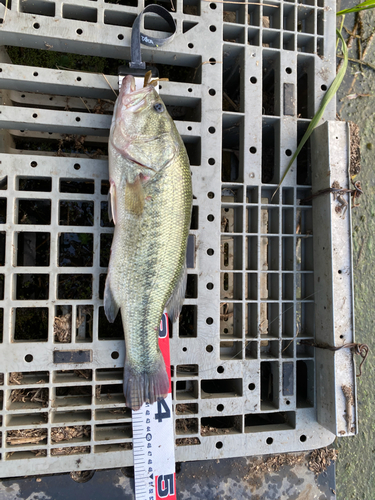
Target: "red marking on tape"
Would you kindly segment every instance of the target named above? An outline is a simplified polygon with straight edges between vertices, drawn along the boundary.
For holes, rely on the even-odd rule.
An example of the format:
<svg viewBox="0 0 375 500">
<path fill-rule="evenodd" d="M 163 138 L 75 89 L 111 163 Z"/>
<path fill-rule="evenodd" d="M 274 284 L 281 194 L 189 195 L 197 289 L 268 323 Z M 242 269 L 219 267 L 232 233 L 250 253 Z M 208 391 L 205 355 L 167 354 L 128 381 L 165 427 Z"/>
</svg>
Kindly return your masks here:
<svg viewBox="0 0 375 500">
<path fill-rule="evenodd" d="M 155 477 L 155 496 L 156 500 L 176 500 L 176 482 L 175 473 L 171 474 L 161 475 Z"/>
<path fill-rule="evenodd" d="M 168 317 L 167 313 L 163 313 L 162 319 L 160 323 L 159 336 L 159 347 L 163 356 L 169 380 L 169 393 L 171 393 L 171 374 L 169 339 L 169 324 Z"/>
</svg>

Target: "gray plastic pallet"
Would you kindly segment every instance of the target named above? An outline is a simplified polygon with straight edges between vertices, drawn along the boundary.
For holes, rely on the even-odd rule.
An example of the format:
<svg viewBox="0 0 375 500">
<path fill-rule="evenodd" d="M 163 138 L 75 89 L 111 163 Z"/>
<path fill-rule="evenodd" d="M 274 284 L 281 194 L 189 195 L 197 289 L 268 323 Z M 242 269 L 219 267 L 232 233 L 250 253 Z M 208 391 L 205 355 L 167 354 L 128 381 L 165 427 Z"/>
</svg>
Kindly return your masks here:
<svg viewBox="0 0 375 500">
<path fill-rule="evenodd" d="M 348 132 L 343 124 L 322 125 L 314 148 L 306 147 L 285 179 L 281 190 L 272 198 L 279 179 L 335 73 L 335 3 L 331 1 L 268 2 L 271 6 L 209 3 L 191 0 L 175 3 L 176 38 L 162 50 L 143 49 L 145 61 L 167 65 L 172 81 L 162 82 L 160 90 L 187 147 L 191 163 L 194 197 L 188 291 L 180 321 L 173 325 L 171 353 L 177 461 L 307 450 L 330 444 L 336 436 L 356 432 L 355 407 L 348 423 L 341 385 L 356 386 L 351 352 L 316 350 L 299 342 L 303 339 L 339 344 L 353 339 L 350 245 L 350 212 L 342 219 L 330 194 L 321 203 L 299 204 L 311 194 L 311 182 L 323 171 L 326 188 L 335 180 L 347 187 Z M 131 412 L 125 408 L 121 385 L 124 350 L 121 324 L 110 327 L 103 314 L 102 295 L 113 229 L 106 218 L 108 181 L 106 147 L 117 77 L 82 72 L 13 65 L 4 56 L 0 71 L 2 144 L 0 211 L 0 247 L 2 315 L 1 371 L 5 374 L 2 388 L 0 472 L 2 477 L 132 465 Z M 117 58 L 129 58 L 130 27 L 143 2 L 11 1 L 0 34 L 2 43 Z M 162 35 L 163 23 L 150 15 L 145 24 L 156 35 Z M 34 430 L 34 442 L 17 441 L 17 430 Z M 336 307 L 347 307 L 346 321 L 335 316 Z M 334 103 L 326 109 L 325 120 L 335 120 Z M 339 136 L 342 158 L 331 158 Z M 334 234 L 345 234 L 339 256 Z M 321 238 L 328 241 L 326 249 L 321 253 Z"/>
</svg>

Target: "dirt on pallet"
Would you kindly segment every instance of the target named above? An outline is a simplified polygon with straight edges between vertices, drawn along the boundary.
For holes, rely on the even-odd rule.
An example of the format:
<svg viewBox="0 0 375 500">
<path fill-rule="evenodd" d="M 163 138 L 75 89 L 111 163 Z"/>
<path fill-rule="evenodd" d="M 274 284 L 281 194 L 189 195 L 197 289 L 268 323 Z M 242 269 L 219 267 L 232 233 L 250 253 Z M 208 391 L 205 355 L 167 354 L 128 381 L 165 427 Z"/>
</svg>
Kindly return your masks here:
<svg viewBox="0 0 375 500">
<path fill-rule="evenodd" d="M 56 427 L 51 430 L 51 441 L 54 442 L 67 441 L 76 438 L 90 437 L 90 426 L 84 426 L 80 426 L 64 427 Z"/>
<path fill-rule="evenodd" d="M 88 446 L 75 446 L 77 447 L 56 448 L 52 449 L 51 451 L 51 455 L 54 456 L 61 456 L 65 455 L 78 454 L 89 453 L 90 451 L 90 447 Z"/>
<path fill-rule="evenodd" d="M 25 403 L 29 402 L 36 403 L 34 402 L 41 403 L 42 407 L 48 407 L 48 389 L 44 388 L 37 388 L 33 389 L 16 389 L 12 390 L 10 395 L 10 399 L 12 403 L 18 402 Z"/>
<path fill-rule="evenodd" d="M 19 445 L 39 443 L 47 438 L 47 429 L 27 429 L 25 430 L 12 430 L 7 432 L 6 443 L 9 445 Z"/>
<path fill-rule="evenodd" d="M 229 434 L 231 429 L 229 428 L 219 428 L 210 426 L 206 426 L 202 425 L 201 428 L 201 435 L 203 436 L 216 434 L 220 435 L 225 434 Z"/>
<path fill-rule="evenodd" d="M 190 437 L 188 438 L 177 438 L 176 441 L 176 446 L 199 445 L 201 444 L 199 438 L 195 437 Z"/>
<path fill-rule="evenodd" d="M 177 419 L 176 422 L 176 432 L 177 434 L 186 433 L 184 434 L 192 433 L 196 433 L 197 431 L 197 419 L 192 418 L 190 419 Z"/>
<path fill-rule="evenodd" d="M 55 317 L 53 326 L 55 339 L 57 342 L 64 343 L 71 343 L 71 314 L 69 313 L 64 315 Z"/>
<path fill-rule="evenodd" d="M 23 376 L 22 372 L 11 372 L 9 376 L 9 384 L 16 385 L 21 385 L 23 377 Z"/>
<path fill-rule="evenodd" d="M 176 415 L 196 414 L 197 412 L 197 404 L 195 403 L 181 403 L 177 404 L 175 409 Z"/>
</svg>

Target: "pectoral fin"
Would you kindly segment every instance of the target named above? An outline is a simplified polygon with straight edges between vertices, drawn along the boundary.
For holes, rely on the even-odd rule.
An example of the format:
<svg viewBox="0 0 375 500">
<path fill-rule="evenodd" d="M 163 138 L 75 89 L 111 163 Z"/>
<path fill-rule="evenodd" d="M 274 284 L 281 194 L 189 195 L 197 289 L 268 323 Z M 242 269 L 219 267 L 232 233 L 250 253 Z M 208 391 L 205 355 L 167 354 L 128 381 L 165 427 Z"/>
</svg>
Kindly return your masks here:
<svg viewBox="0 0 375 500">
<path fill-rule="evenodd" d="M 166 305 L 166 309 L 171 320 L 173 322 L 177 319 L 181 311 L 185 296 L 187 279 L 187 268 L 185 263 L 182 269 L 179 279 L 173 292 Z"/>
<path fill-rule="evenodd" d="M 117 218 L 116 215 L 116 190 L 114 182 L 110 179 L 110 187 L 108 195 L 108 215 L 109 221 L 113 221 L 115 225 L 116 223 Z"/>
<path fill-rule="evenodd" d="M 133 183 L 127 182 L 125 188 L 125 208 L 130 212 L 136 215 L 142 214 L 144 207 L 145 201 L 145 197 L 144 192 L 140 178 L 139 174 Z"/>
</svg>

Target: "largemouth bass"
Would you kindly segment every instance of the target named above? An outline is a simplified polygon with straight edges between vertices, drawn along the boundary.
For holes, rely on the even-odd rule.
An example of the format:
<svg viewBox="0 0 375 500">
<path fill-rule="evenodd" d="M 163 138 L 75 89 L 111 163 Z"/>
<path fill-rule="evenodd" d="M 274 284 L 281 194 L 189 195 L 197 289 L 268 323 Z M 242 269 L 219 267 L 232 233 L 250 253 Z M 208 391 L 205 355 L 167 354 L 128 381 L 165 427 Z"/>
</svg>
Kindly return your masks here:
<svg viewBox="0 0 375 500">
<path fill-rule="evenodd" d="M 104 296 L 104 309 L 109 322 L 114 322 L 120 308 L 125 336 L 126 352 L 124 371 L 124 393 L 127 407 L 138 410 L 144 402 L 152 403 L 167 396 L 169 388 L 169 380 L 158 344 L 158 336 L 160 321 L 165 307 L 174 321 L 178 316 L 185 296 L 186 282 L 186 248 L 192 208 L 192 190 L 189 160 L 182 140 L 162 100 L 151 84 L 140 90 L 136 90 L 133 76 L 125 76 L 114 110 L 109 141 L 110 208 L 115 227 Z"/>
</svg>

